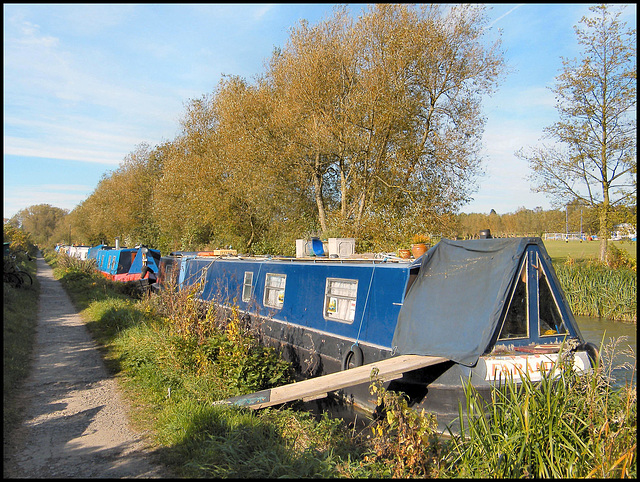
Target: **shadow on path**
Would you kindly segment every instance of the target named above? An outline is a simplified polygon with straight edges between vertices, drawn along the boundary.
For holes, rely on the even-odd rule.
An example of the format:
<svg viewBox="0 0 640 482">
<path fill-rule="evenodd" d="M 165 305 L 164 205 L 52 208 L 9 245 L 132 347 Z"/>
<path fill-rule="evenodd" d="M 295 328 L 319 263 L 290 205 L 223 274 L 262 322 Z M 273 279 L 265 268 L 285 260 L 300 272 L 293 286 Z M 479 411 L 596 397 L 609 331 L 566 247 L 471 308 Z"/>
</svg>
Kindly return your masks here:
<svg viewBox="0 0 640 482">
<path fill-rule="evenodd" d="M 162 477 L 167 476 L 164 468 L 153 463 L 143 438 L 129 429 L 126 413 L 115 382 L 108 374 L 94 342 L 62 286 L 53 276 L 53 271 L 39 254 L 37 260 L 37 275 L 41 288 L 38 324 L 31 371 L 18 396 L 23 407 L 24 419 L 9 443 L 5 440 L 3 477 L 69 477 L 80 478 Z"/>
</svg>

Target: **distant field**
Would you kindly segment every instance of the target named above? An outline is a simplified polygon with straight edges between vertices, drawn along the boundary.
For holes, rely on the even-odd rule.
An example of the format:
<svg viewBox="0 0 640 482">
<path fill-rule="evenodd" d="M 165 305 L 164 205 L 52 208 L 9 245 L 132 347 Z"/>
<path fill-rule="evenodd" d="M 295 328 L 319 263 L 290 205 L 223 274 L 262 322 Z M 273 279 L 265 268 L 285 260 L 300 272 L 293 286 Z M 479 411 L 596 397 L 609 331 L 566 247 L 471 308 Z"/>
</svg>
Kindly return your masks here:
<svg viewBox="0 0 640 482">
<path fill-rule="evenodd" d="M 555 261 L 566 258 L 570 256 L 575 260 L 592 258 L 597 259 L 599 255 L 600 242 L 596 241 L 571 241 L 567 242 L 560 240 L 545 240 L 544 244 L 550 257 Z M 637 242 L 623 241 L 609 241 L 614 244 L 619 248 L 626 250 L 633 258 L 637 258 Z"/>
</svg>

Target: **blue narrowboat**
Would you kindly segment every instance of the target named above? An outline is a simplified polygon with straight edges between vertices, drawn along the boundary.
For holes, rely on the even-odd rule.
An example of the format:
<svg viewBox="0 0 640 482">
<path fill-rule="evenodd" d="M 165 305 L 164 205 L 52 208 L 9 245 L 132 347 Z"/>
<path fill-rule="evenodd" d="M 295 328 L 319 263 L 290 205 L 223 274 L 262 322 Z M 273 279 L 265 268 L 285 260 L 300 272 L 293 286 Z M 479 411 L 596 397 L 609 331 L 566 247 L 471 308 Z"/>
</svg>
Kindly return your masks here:
<svg viewBox="0 0 640 482">
<path fill-rule="evenodd" d="M 119 247 L 113 248 L 103 245 L 89 249 L 88 257 L 96 260 L 97 270 L 108 279 L 120 282 L 130 282 L 144 280 L 145 283 L 154 283 L 158 272 L 161 255 L 160 251 L 142 246 L 134 248 Z"/>
<path fill-rule="evenodd" d="M 181 287 L 197 285 L 199 299 L 240 310 L 245 322 L 257 327 L 263 342 L 278 348 L 293 365 L 299 378 L 316 377 L 401 355 L 412 354 L 447 358 L 446 362 L 405 373 L 402 378 L 386 383 L 390 389 L 407 393 L 412 405 L 436 413 L 441 429 L 458 417 L 458 403 L 464 400 L 463 385 L 468 379 L 481 394 L 487 394 L 492 386 L 510 378 L 518 382 L 525 373 L 534 381 L 550 371 L 560 355 L 561 345 L 570 346 L 575 369 L 587 371 L 598 353 L 596 347 L 584 341 L 562 290 L 542 241 L 538 238 L 490 239 L 460 241 L 444 239 L 416 260 L 405 260 L 391 256 L 364 259 L 315 257 L 293 258 L 224 256 L 220 257 L 200 256 L 196 253 L 174 253 L 160 261 L 160 271 L 165 277 L 172 269 Z M 376 400 L 369 394 L 367 382 L 341 391 L 342 396 L 355 406 L 368 411 L 374 410 Z"/>
</svg>

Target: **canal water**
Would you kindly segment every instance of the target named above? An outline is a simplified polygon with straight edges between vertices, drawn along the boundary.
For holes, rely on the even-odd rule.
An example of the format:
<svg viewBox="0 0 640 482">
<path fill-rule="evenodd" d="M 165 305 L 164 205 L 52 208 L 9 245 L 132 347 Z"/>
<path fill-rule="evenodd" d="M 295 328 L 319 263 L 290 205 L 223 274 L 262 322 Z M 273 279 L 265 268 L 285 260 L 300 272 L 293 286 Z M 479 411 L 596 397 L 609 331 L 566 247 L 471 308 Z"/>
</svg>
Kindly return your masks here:
<svg viewBox="0 0 640 482">
<path fill-rule="evenodd" d="M 612 339 L 617 339 L 621 337 L 627 337 L 623 340 L 620 340 L 614 352 L 613 363 L 613 367 L 622 366 L 613 370 L 612 375 L 615 380 L 614 386 L 624 386 L 628 381 L 636 385 L 637 377 L 635 368 L 637 356 L 637 325 L 634 323 L 625 323 L 611 320 L 589 317 L 579 316 L 575 316 L 577 322 L 580 330 L 585 340 L 594 343 L 602 350 L 601 345 L 605 346 L 611 343 Z M 623 353 L 626 351 L 633 351 L 633 356 Z M 624 367 L 625 363 L 631 366 Z"/>
</svg>

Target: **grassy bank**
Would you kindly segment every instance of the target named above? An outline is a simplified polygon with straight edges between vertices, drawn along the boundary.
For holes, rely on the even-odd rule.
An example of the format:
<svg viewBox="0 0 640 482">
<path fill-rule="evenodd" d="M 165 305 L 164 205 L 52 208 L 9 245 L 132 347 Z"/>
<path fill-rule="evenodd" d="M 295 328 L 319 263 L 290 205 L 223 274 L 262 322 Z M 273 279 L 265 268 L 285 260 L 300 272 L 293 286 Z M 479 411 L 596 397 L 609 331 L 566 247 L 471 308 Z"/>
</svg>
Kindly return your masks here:
<svg viewBox="0 0 640 482">
<path fill-rule="evenodd" d="M 19 418 L 20 409 L 13 401 L 22 381 L 29 375 L 30 359 L 35 339 L 35 329 L 37 324 L 39 285 L 35 275 L 36 271 L 36 262 L 25 257 L 17 259 L 21 269 L 27 271 L 33 278 L 34 284 L 30 286 L 24 285 L 18 289 L 7 283 L 3 283 L 3 427 L 5 435 Z"/>
<path fill-rule="evenodd" d="M 526 388 L 512 406 L 504 405 L 507 415 L 488 424 L 501 430 L 470 432 L 468 437 L 444 440 L 434 437 L 434 416 L 413 411 L 401 395 L 385 391 L 379 383 L 372 383 L 372 394 L 385 403 L 387 414 L 360 433 L 327 416 L 318 418 L 290 407 L 257 411 L 211 404 L 216 400 L 286 383 L 291 377 L 289 365 L 274 351 L 258 345 L 255 327 L 247 326 L 235 311 L 223 312 L 201 306 L 190 291 L 134 299 L 81 264 L 62 262 L 54 269 L 103 348 L 111 370 L 122 381 L 135 409 L 137 425 L 152 432 L 164 461 L 181 477 L 357 477 L 366 478 L 399 477 L 588 476 L 616 477 L 636 475 L 635 445 L 635 390 L 610 391 L 604 383 L 606 372 L 601 370 L 582 380 L 594 388 L 590 391 L 573 392 L 572 404 L 565 404 L 568 393 L 546 390 L 543 397 Z M 577 455 L 565 461 L 558 454 L 553 471 L 545 474 L 546 459 L 537 460 L 550 444 Z M 499 453 L 512 445 L 529 454 L 492 464 L 486 454 Z M 524 419 L 528 433 L 540 434 L 536 439 L 518 436 Z M 574 416 L 570 425 L 563 423 L 561 415 L 566 408 Z M 478 404 L 475 395 L 470 391 L 468 404 Z M 522 407 L 530 407 L 529 415 L 523 415 Z M 503 435 L 512 434 L 513 445 Z M 568 387 L 577 381 L 567 379 Z M 506 462 L 509 470 L 501 470 Z"/>
<path fill-rule="evenodd" d="M 561 240 L 545 240 L 544 244 L 547 251 L 554 263 L 563 263 L 569 258 L 586 262 L 587 261 L 597 260 L 599 257 L 600 243 L 597 241 L 570 241 L 566 242 Z M 624 251 L 630 258 L 637 259 L 637 242 L 625 241 L 610 241 L 609 245 L 614 247 L 619 250 Z"/>
</svg>

